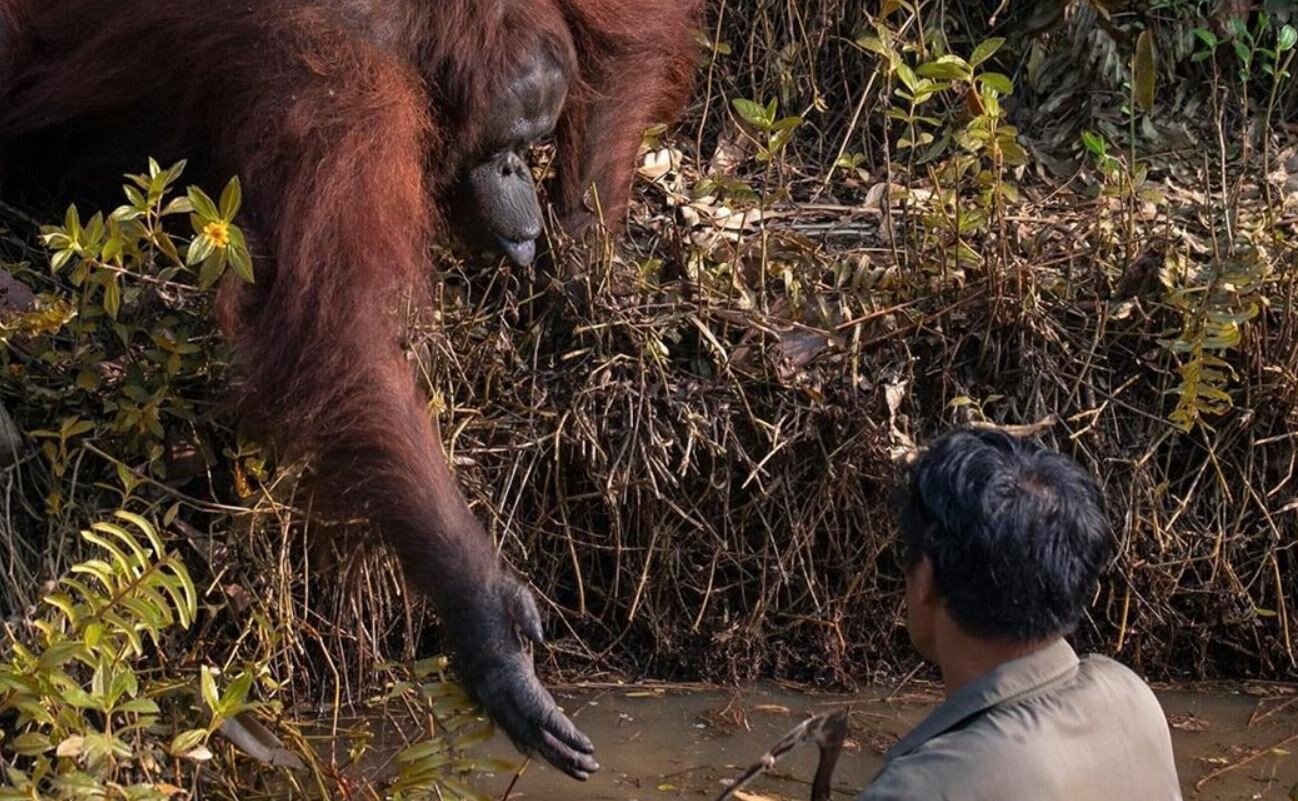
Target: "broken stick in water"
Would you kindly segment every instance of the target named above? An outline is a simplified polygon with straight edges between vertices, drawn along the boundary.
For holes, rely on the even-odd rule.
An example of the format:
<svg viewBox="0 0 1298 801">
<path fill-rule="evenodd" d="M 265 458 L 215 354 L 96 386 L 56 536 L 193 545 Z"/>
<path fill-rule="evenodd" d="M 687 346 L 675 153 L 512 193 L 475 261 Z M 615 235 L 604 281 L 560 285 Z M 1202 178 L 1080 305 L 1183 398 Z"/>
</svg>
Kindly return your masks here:
<svg viewBox="0 0 1298 801">
<path fill-rule="evenodd" d="M 810 741 L 815 742 L 819 750 L 819 758 L 812 784 L 811 801 L 829 801 L 832 775 L 845 739 L 847 730 L 848 708 L 842 708 L 814 716 L 801 723 L 785 735 L 717 797 L 714 801 L 724 801 L 758 775 L 774 766 L 777 759 L 802 743 Z"/>
</svg>

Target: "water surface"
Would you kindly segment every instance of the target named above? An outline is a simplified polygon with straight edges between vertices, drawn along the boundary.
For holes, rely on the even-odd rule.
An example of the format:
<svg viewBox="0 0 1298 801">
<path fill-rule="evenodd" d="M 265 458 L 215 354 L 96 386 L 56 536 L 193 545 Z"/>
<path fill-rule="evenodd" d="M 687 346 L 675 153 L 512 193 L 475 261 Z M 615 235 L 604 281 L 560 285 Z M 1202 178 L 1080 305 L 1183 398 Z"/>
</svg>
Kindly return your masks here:
<svg viewBox="0 0 1298 801">
<path fill-rule="evenodd" d="M 897 692 L 877 688 L 852 695 L 805 694 L 773 687 L 728 691 L 655 690 L 630 686 L 560 692 L 560 702 L 597 744 L 602 770 L 586 783 L 576 783 L 542 763 L 530 762 L 521 776 L 498 774 L 484 776 L 477 784 L 496 798 L 503 798 L 544 801 L 646 801 L 677 798 L 710 799 L 804 716 L 850 702 L 852 730 L 835 774 L 835 798 L 851 799 L 880 768 L 884 751 L 915 724 L 940 700 L 931 689 Z M 1185 798 L 1205 801 L 1254 799 L 1286 801 L 1298 780 L 1298 741 L 1209 782 L 1196 794 L 1194 784 L 1207 773 L 1298 733 L 1298 701 L 1285 706 L 1279 690 L 1236 691 L 1213 689 L 1161 691 L 1158 696 L 1172 724 L 1173 742 Z M 807 745 L 781 759 L 773 771 L 745 787 L 750 799 L 807 799 L 816 757 L 815 746 Z M 499 735 L 482 749 L 489 754 L 519 762 L 508 743 Z"/>
</svg>

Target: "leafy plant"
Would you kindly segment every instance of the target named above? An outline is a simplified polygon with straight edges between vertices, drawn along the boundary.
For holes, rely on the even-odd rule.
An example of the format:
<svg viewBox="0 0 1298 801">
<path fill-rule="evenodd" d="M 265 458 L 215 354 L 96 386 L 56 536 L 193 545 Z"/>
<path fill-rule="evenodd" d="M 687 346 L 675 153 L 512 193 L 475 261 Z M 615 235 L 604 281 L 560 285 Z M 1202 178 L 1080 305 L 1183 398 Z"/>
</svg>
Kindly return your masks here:
<svg viewBox="0 0 1298 801">
<path fill-rule="evenodd" d="M 421 801 L 425 799 L 487 799 L 485 795 L 473 789 L 466 781 L 471 772 L 490 769 L 508 772 L 513 766 L 506 762 L 467 756 L 463 750 L 491 738 L 494 728 L 460 686 L 447 678 L 448 660 L 444 657 L 434 657 L 416 662 L 409 677 L 392 683 L 383 697 L 371 706 L 393 703 L 429 707 L 440 724 L 441 736 L 429 737 L 412 744 L 395 754 L 398 772 L 387 788 L 393 801 Z"/>
<path fill-rule="evenodd" d="M 1018 141 L 1018 129 L 1006 123 L 1001 98 L 1015 90 L 1012 80 L 1003 73 L 985 67 L 1006 41 L 998 37 L 979 43 L 967 59 L 947 52 L 911 65 L 905 54 L 894 45 L 892 35 L 882 23 L 875 23 L 874 32 L 857 38 L 858 46 L 881 57 L 890 75 L 899 83 L 893 92 L 905 105 L 889 109 L 887 118 L 905 125 L 895 147 L 908 153 L 909 170 L 942 159 L 938 167 L 929 173 L 937 185 L 922 219 L 926 235 L 940 252 L 943 272 L 953 276 L 961 267 L 982 265 L 980 250 L 969 243 L 969 238 L 1004 220 L 1005 203 L 1018 200 L 1017 186 L 1006 178 L 1006 170 L 1027 164 L 1030 157 Z M 940 98 L 956 100 L 943 115 L 927 111 Z M 971 192 L 974 202 L 965 202 Z"/>
<path fill-rule="evenodd" d="M 234 222 L 243 201 L 239 179 L 230 179 L 217 204 L 200 188 L 190 186 L 181 197 L 175 193 L 185 165 L 183 161 L 165 169 L 151 159 L 144 174 L 129 175 L 123 188 L 127 203 L 107 214 L 98 211 L 87 219 L 70 205 L 61 225 L 42 227 L 42 240 L 50 250 L 50 269 L 59 282 L 37 296 L 36 307 L 5 322 L 0 334 L 7 344 L 19 340 L 23 346 L 3 349 L 3 374 L 13 395 L 40 400 L 26 405 L 23 423 L 39 441 L 55 481 L 46 495 L 46 509 L 63 527 L 72 523 L 60 479 L 83 452 L 79 443 L 92 440 L 127 464 L 145 461 L 146 472 L 156 478 L 169 477 L 168 449 L 175 441 L 194 440 L 199 419 L 198 405 L 213 396 L 224 364 L 224 350 L 213 330 L 211 287 L 231 269 L 243 281 L 253 281 L 252 264 L 243 231 Z M 192 236 L 182 236 L 172 223 L 181 215 L 187 215 Z"/>
<path fill-rule="evenodd" d="M 1179 383 L 1172 391 L 1178 402 L 1167 418 L 1179 429 L 1187 432 L 1197 427 L 1211 428 L 1207 418 L 1223 414 L 1233 406 L 1229 386 L 1235 374 L 1226 356 L 1241 346 L 1246 324 L 1258 316 L 1262 308 L 1264 284 L 1270 273 L 1269 262 L 1260 251 L 1248 248 L 1233 258 L 1196 265 L 1184 253 L 1169 252 L 1159 276 L 1167 291 L 1166 301 L 1180 318 L 1180 329 L 1174 336 L 1160 340 L 1160 344 L 1178 358 Z"/>
<path fill-rule="evenodd" d="M 255 678 L 266 673 L 266 664 L 248 664 L 226 676 L 214 665 L 172 665 L 167 655 L 176 651 L 174 638 L 192 626 L 198 613 L 198 593 L 186 566 L 145 517 L 119 510 L 112 521 L 95 523 L 81 535 L 98 553 L 72 567 L 45 598 L 30 626 L 33 637 L 24 641 L 12 635 L 0 644 L 0 766 L 4 772 L 0 801 L 60 801 L 82 798 L 158 801 L 181 796 L 203 781 L 199 767 L 215 760 L 225 784 L 299 785 L 290 770 L 314 772 L 317 782 L 295 790 L 305 797 L 331 797 L 329 787 L 366 779 L 341 775 L 324 765 L 309 744 L 290 724 L 283 729 L 299 747 L 288 749 L 249 714 L 260 711 L 278 712 L 274 682 L 259 682 L 271 698 L 264 702 L 252 701 Z M 470 773 L 488 768 L 509 769 L 509 764 L 468 756 L 464 749 L 491 736 L 493 728 L 462 689 L 446 677 L 447 659 L 438 657 L 422 661 L 368 705 L 374 715 L 396 706 L 404 714 L 427 715 L 424 733 L 395 755 L 398 768 L 381 795 L 396 801 L 430 798 L 481 799 L 466 781 Z M 254 760 L 233 761 L 232 752 L 211 742 L 219 731 L 244 747 L 252 744 Z M 354 761 L 369 749 L 368 737 L 349 742 Z"/>
<path fill-rule="evenodd" d="M 123 188 L 129 202 L 106 216 L 98 212 L 83 225 L 76 205 L 69 206 L 62 226 L 44 226 L 41 234 L 46 245 L 52 250 L 51 267 L 56 272 L 70 266 L 73 286 L 102 289 L 104 310 L 115 320 L 121 307 L 121 277 L 131 274 L 127 263 L 152 268 L 152 258 L 142 258 L 158 252 L 171 263 L 157 272 L 157 280 L 172 281 L 189 268 L 199 267 L 198 286 L 205 289 L 215 284 L 230 264 L 245 282 L 253 282 L 251 258 L 242 229 L 232 223 L 243 201 L 238 177 L 232 178 L 223 192 L 219 209 L 199 187 L 190 187 L 183 198 L 167 197 L 186 166 L 184 160 L 164 170 L 150 159 L 147 173 L 127 176 L 129 182 Z M 175 238 L 163 228 L 167 216 L 188 213 L 195 235 L 188 243 L 183 261 Z M 82 302 L 89 301 L 88 293 L 83 293 Z"/>
<path fill-rule="evenodd" d="M 805 121 L 801 115 L 778 116 L 778 101 L 773 99 L 764 105 L 751 100 L 738 98 L 733 101 L 732 105 L 741 118 L 762 135 L 763 139 L 758 144 L 757 160 L 761 163 L 766 163 L 778 158 L 790 142 L 795 132 Z"/>
<path fill-rule="evenodd" d="M 181 559 L 167 550 L 154 527 L 142 517 L 119 510 L 116 521 L 96 523 L 81 536 L 100 550 L 100 555 L 75 565 L 44 600 L 42 611 L 31 624 L 37 636 L 29 645 L 12 639 L 5 644 L 6 658 L 0 665 L 0 718 L 12 721 L 0 731 L 0 746 L 8 787 L 0 787 L 0 800 L 85 798 L 168 799 L 183 791 L 171 782 L 184 760 L 201 760 L 209 756 L 202 746 L 207 730 L 164 749 L 157 735 L 162 722 L 162 702 L 177 695 L 175 683 L 151 679 L 147 665 L 173 629 L 188 629 L 197 614 L 197 591 Z"/>
</svg>

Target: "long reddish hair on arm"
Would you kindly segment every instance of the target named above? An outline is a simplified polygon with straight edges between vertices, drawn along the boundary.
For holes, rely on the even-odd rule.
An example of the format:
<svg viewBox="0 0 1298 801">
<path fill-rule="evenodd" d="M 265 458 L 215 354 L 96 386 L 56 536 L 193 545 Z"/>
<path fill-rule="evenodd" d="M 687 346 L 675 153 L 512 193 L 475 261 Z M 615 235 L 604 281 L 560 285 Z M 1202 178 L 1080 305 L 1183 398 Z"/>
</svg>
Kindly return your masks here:
<svg viewBox="0 0 1298 801">
<path fill-rule="evenodd" d="M 434 598 L 466 684 L 522 750 L 535 751 L 579 779 L 596 769 L 592 747 L 539 684 L 519 634 L 540 641 L 540 617 L 529 591 L 501 570 L 489 537 L 469 509 L 446 464 L 439 436 L 402 351 L 397 299 L 411 294 L 424 299 L 430 244 L 449 235 L 452 187 L 502 133 L 547 115 L 546 104 L 564 97 L 554 80 L 566 81 L 567 102 L 559 116 L 560 211 L 576 230 L 588 222 L 587 191 L 593 186 L 609 221 L 620 219 L 629 195 L 636 151 L 645 126 L 676 115 L 687 98 L 697 0 L 286 0 L 256 5 L 242 0 L 0 0 L 0 168 L 21 162 L 29 186 L 85 175 L 84 167 L 130 170 L 146 157 L 189 158 L 201 180 L 241 176 L 246 196 L 243 222 L 257 244 L 255 286 L 226 285 L 219 302 L 222 327 L 236 344 L 239 414 L 255 429 L 314 454 L 316 481 L 332 504 L 371 518 L 397 553 L 411 581 Z M 531 181 L 505 176 L 497 208 L 511 214 L 519 187 L 530 193 Z"/>
<path fill-rule="evenodd" d="M 564 111 L 558 134 L 559 186 L 558 199 L 561 218 L 571 233 L 579 233 L 599 216 L 609 229 L 620 231 L 630 194 L 643 133 L 652 123 L 676 120 L 692 93 L 697 56 L 694 34 L 700 20 L 701 0 L 655 0 L 652 4 L 635 0 L 557 0 L 564 10 L 579 56 L 579 81 Z"/>
</svg>

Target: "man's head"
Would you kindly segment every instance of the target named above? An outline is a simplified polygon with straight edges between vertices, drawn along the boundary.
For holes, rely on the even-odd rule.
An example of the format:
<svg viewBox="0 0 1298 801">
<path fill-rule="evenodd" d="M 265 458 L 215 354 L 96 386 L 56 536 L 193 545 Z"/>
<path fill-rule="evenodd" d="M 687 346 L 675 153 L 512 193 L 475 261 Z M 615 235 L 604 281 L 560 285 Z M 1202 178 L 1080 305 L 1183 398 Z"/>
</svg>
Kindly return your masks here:
<svg viewBox="0 0 1298 801">
<path fill-rule="evenodd" d="M 1044 641 L 1070 632 L 1078 623 L 1112 545 L 1102 506 L 1101 494 L 1093 479 L 1070 458 L 1030 441 L 987 430 L 957 430 L 938 439 L 913 467 L 901 509 L 901 543 L 907 567 L 908 628 L 916 648 L 925 656 L 934 660 L 939 614 L 949 618 L 966 635 L 980 640 L 1026 644 Z"/>
</svg>

